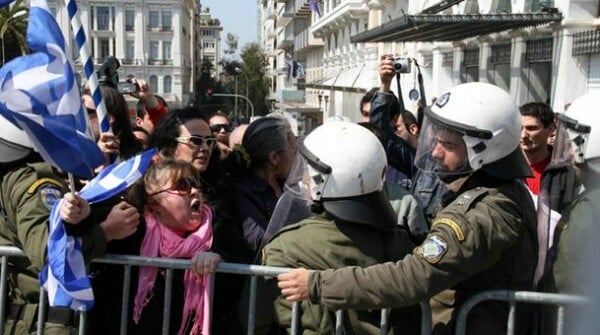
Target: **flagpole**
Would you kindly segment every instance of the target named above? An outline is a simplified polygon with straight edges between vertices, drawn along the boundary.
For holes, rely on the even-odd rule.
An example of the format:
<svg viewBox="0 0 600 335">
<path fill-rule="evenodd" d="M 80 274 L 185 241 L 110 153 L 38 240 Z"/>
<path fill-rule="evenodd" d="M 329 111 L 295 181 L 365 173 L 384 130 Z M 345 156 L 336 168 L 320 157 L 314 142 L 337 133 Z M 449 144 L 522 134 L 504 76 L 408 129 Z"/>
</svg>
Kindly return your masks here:
<svg viewBox="0 0 600 335">
<path fill-rule="evenodd" d="M 106 107 L 102 98 L 96 72 L 94 71 L 93 60 L 91 56 L 90 48 L 87 42 L 84 30 L 82 25 L 81 20 L 75 0 L 65 0 L 65 2 L 79 52 L 80 58 L 82 60 L 83 66 L 90 89 L 93 101 L 95 105 L 101 132 L 111 132 L 110 124 L 108 120 Z"/>
</svg>

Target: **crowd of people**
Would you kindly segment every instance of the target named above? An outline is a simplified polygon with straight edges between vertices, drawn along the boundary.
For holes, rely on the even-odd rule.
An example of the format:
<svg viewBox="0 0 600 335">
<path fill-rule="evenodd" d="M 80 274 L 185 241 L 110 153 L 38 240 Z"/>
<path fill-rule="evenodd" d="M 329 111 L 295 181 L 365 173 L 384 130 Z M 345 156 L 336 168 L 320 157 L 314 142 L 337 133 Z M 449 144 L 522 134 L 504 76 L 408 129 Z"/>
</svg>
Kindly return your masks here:
<svg viewBox="0 0 600 335">
<path fill-rule="evenodd" d="M 565 112 L 555 113 L 546 103 L 532 102 L 517 107 L 508 92 L 488 83 L 467 83 L 451 88 L 415 114 L 405 110 L 389 86 L 396 73 L 393 60 L 383 55 L 379 67 L 380 87 L 370 90 L 359 103 L 361 123 L 330 119 L 301 139 L 288 119 L 273 114 L 235 127 L 227 113 L 206 114 L 199 105 L 170 110 L 165 100 L 154 94 L 144 80 L 131 78 L 139 89 L 130 94 L 138 99 L 135 119 L 131 119 L 125 98 L 114 86 L 101 86 L 112 132 L 100 132 L 92 96 L 84 90 L 82 98 L 96 141 L 106 160 L 96 171 L 155 147 L 158 153 L 141 179 L 123 193 L 92 206 L 68 188 L 64 173 L 44 162 L 24 132 L 0 116 L 0 209 L 0 245 L 20 247 L 28 257 L 9 260 L 6 334 L 30 334 L 36 332 L 38 308 L 46 308 L 45 334 L 68 334 L 77 328 L 77 313 L 67 308 L 39 306 L 39 274 L 47 260 L 48 221 L 53 206 L 62 198 L 60 214 L 68 234 L 80 237 L 86 262 L 108 253 L 191 260 L 188 270 L 175 270 L 172 285 L 163 269 L 146 266 L 134 268 L 130 284 L 124 281 L 122 266 L 96 263 L 87 264 L 95 299 L 85 330 L 88 334 L 119 334 L 123 286 L 131 285 L 127 329 L 129 334 L 157 334 L 161 332 L 165 286 L 171 285 L 169 334 L 243 334 L 247 328 L 249 284 L 244 276 L 215 272 L 220 262 L 268 265 L 298 269 L 259 282 L 254 327 L 257 334 L 285 334 L 291 332 L 292 301 L 301 301 L 300 334 L 334 334 L 336 309 L 344 310 L 344 333 L 380 334 L 380 308 L 390 308 L 389 321 L 394 334 L 420 334 L 420 301 L 430 302 L 433 334 L 453 334 L 459 306 L 478 292 L 495 289 L 569 293 L 600 297 L 598 267 L 586 268 L 599 252 L 594 225 L 599 216 L 600 116 L 593 111 L 600 95 L 592 93 L 574 101 Z M 507 303 L 496 301 L 476 305 L 467 321 L 469 334 L 506 334 L 509 311 Z M 517 310 L 515 334 L 553 334 L 555 315 L 552 309 L 525 305 Z M 569 328 L 599 322 L 590 313 L 574 311 L 569 316 Z M 571 321 L 588 316 L 587 322 Z"/>
</svg>

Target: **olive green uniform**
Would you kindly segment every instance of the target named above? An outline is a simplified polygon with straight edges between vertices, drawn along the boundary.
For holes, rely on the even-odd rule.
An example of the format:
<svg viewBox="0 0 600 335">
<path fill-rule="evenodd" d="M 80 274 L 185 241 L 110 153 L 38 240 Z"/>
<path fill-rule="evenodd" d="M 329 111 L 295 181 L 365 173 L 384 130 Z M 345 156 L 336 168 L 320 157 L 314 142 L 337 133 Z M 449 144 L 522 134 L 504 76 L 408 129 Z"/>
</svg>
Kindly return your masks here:
<svg viewBox="0 0 600 335">
<path fill-rule="evenodd" d="M 280 267 L 303 267 L 314 269 L 338 268 L 350 265 L 367 266 L 387 261 L 400 259 L 410 252 L 413 246 L 406 232 L 398 230 L 384 232 L 367 225 L 354 223 L 337 223 L 324 215 L 316 215 L 297 223 L 283 228 L 263 250 L 263 264 Z M 335 334 L 335 321 L 334 312 L 328 311 L 323 305 L 303 301 L 301 305 L 301 334 Z M 379 324 L 381 314 L 379 310 L 355 310 L 346 312 L 344 327 L 347 334 L 380 334 Z M 418 334 L 419 321 L 418 306 L 409 311 L 395 312 L 389 323 L 405 326 L 405 330 L 412 330 L 401 334 Z M 287 328 L 289 333 L 291 328 L 291 314 L 292 304 L 280 295 L 274 304 L 279 323 Z"/>
<path fill-rule="evenodd" d="M 556 237 L 559 241 L 557 245 L 558 252 L 556 261 L 554 266 L 553 273 L 557 288 L 560 293 L 575 294 L 600 298 L 600 289 L 598 285 L 600 278 L 600 271 L 597 260 L 600 253 L 600 230 L 597 226 L 600 222 L 600 188 L 595 188 L 580 195 L 562 217 L 557 226 Z M 584 313 L 592 312 L 596 322 L 600 322 L 597 317 L 598 310 L 594 307 L 585 306 L 581 309 L 569 309 L 565 319 L 567 326 L 567 333 L 578 334 L 588 334 L 584 330 L 571 328 L 572 327 L 580 326 L 581 322 L 572 319 L 590 317 Z"/>
<path fill-rule="evenodd" d="M 311 300 L 326 306 L 330 309 L 357 308 L 374 308 L 407 306 L 431 298 L 433 334 L 452 334 L 457 310 L 464 301 L 478 292 L 492 289 L 531 290 L 533 286 L 533 275 L 537 259 L 536 215 L 532 200 L 524 184 L 519 181 L 502 181 L 479 171 L 456 180 L 448 186 L 453 195 L 444 201 L 445 207 L 438 213 L 424 242 L 413 250 L 412 254 L 394 263 L 390 262 L 365 268 L 353 267 L 336 270 L 328 270 L 311 274 L 309 283 Z M 468 334 L 505 334 L 508 308 L 504 302 L 486 302 L 476 306 L 469 314 L 467 330 Z M 517 313 L 519 325 L 521 319 L 531 318 L 522 307 Z M 524 334 L 523 329 L 518 327 L 517 334 Z"/>
<path fill-rule="evenodd" d="M 1 180 L 0 188 L 4 212 L 0 217 L 0 246 L 13 246 L 22 249 L 27 257 L 14 257 L 9 260 L 9 270 L 8 277 L 9 291 L 8 318 L 5 324 L 5 334 L 34 334 L 37 326 L 37 303 L 39 299 L 39 274 L 46 260 L 46 251 L 49 229 L 49 215 L 53 204 L 61 199 L 67 188 L 64 182 L 49 165 L 42 163 L 31 163 L 8 171 Z M 92 225 L 92 228 L 83 235 L 83 252 L 87 259 L 104 253 L 106 242 L 105 236 L 99 225 Z M 53 323 L 49 316 L 45 326 L 45 334 L 71 334 L 73 330 L 63 324 Z M 68 230 L 70 225 L 65 225 Z"/>
</svg>

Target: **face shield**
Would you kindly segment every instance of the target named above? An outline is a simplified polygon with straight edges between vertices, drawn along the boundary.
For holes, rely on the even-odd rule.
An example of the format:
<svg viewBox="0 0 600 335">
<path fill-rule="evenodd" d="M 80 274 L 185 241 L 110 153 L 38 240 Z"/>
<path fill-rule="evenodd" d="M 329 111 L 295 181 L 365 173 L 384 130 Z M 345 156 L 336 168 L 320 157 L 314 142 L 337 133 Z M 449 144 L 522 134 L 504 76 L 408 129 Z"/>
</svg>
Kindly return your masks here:
<svg viewBox="0 0 600 335">
<path fill-rule="evenodd" d="M 575 120 L 561 113 L 558 118 L 559 119 L 556 136 L 552 153 L 551 165 L 562 165 L 575 163 L 577 164 L 581 164 L 585 162 L 585 154 L 588 143 L 591 130 L 591 126 L 582 124 Z"/>
<path fill-rule="evenodd" d="M 296 223 L 311 216 L 310 207 L 310 195 L 308 179 L 307 168 L 304 158 L 297 152 L 293 162 L 287 179 L 284 185 L 284 192 L 278 200 L 265 232 L 263 240 L 264 244 L 268 243 L 275 234 L 282 228 L 290 224 Z"/>
<path fill-rule="evenodd" d="M 468 156 L 463 134 L 452 127 L 447 126 L 431 117 L 432 114 L 426 112 L 423 120 L 419 142 L 415 158 L 415 166 L 424 172 L 437 174 L 440 178 L 463 175 L 472 171 L 468 163 Z"/>
</svg>

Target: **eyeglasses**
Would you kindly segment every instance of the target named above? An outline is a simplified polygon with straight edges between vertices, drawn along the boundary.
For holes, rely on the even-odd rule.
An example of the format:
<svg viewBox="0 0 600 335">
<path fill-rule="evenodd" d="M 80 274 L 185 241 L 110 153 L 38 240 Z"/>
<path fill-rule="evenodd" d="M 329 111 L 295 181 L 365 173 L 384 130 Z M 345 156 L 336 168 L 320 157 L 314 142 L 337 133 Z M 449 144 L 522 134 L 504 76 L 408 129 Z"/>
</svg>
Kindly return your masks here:
<svg viewBox="0 0 600 335">
<path fill-rule="evenodd" d="M 165 189 L 149 194 L 151 196 L 165 192 L 176 195 L 185 196 L 191 194 L 192 188 L 200 189 L 200 183 L 196 178 L 190 177 L 179 178 L 175 184 L 175 185 L 167 189 Z"/>
<path fill-rule="evenodd" d="M 215 124 L 211 126 L 210 127 L 211 131 L 214 132 L 219 132 L 223 129 L 226 132 L 231 132 L 232 130 L 232 129 L 231 125 L 227 124 Z"/>
<path fill-rule="evenodd" d="M 188 136 L 176 137 L 175 140 L 176 141 L 183 144 L 190 145 L 196 147 L 200 147 L 204 145 L 206 145 L 208 148 L 213 149 L 216 145 L 217 139 L 211 136 L 190 135 Z"/>
</svg>

